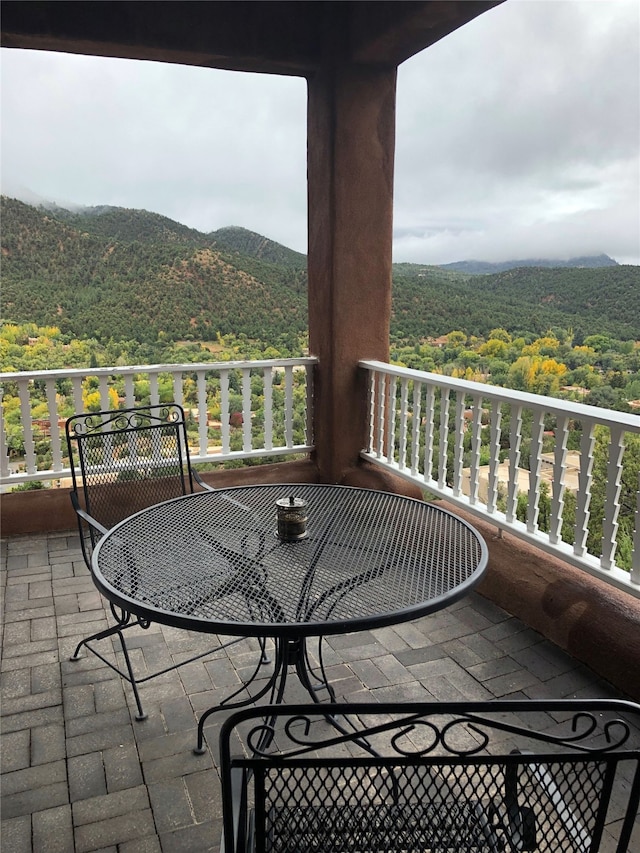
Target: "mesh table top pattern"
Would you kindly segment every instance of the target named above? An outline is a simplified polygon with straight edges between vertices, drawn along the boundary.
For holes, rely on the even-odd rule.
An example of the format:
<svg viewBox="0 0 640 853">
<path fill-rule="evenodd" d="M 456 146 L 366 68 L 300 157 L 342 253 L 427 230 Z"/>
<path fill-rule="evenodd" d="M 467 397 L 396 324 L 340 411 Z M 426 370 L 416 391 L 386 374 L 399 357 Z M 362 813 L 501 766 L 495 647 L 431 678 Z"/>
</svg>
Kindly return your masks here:
<svg viewBox="0 0 640 853">
<path fill-rule="evenodd" d="M 93 574 L 97 587 L 114 603 L 151 620 L 194 630 L 248 636 L 315 636 L 361 630 L 406 621 L 446 606 L 466 593 L 480 578 L 487 565 L 487 547 L 478 532 L 463 520 L 436 505 L 380 491 L 330 485 L 286 484 L 250 486 L 189 495 L 147 508 L 118 524 L 101 540 L 93 556 Z M 288 543 L 277 537 L 276 500 L 296 497 L 308 502 L 307 538 Z"/>
</svg>

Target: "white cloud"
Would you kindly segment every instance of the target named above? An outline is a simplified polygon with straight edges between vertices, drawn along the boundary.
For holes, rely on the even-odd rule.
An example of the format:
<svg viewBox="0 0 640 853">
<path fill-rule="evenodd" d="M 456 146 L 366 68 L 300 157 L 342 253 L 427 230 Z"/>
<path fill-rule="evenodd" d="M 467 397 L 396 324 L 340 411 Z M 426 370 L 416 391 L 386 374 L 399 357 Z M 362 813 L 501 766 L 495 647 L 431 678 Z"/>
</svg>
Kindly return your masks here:
<svg viewBox="0 0 640 853">
<path fill-rule="evenodd" d="M 439 264 L 472 257 L 495 260 L 535 255 L 563 257 L 602 252 L 640 264 L 640 7 L 632 0 L 540 2 L 508 0 L 402 65 L 399 70 L 396 147 L 395 234 L 394 259 Z M 21 184 L 43 197 L 89 205 L 109 204 L 150 209 L 206 232 L 230 224 L 245 226 L 301 251 L 306 251 L 306 85 L 303 79 L 237 73 L 164 64 L 3 49 L 2 54 L 2 186 Z"/>
</svg>

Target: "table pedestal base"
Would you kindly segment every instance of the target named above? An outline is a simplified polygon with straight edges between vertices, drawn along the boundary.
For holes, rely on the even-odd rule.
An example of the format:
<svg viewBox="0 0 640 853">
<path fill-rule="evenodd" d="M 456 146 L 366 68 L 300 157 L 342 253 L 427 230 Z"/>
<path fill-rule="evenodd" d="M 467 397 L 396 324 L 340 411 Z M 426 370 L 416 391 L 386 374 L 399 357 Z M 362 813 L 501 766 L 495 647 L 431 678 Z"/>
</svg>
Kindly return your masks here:
<svg viewBox="0 0 640 853">
<path fill-rule="evenodd" d="M 327 678 L 322 658 L 322 636 L 318 640 L 319 667 L 315 670 L 310 666 L 306 637 L 275 638 L 274 669 L 263 687 L 254 694 L 244 699 L 236 699 L 240 694 L 254 683 L 258 677 L 264 661 L 264 649 L 261 659 L 247 682 L 217 705 L 213 706 L 205 711 L 198 722 L 197 741 L 194 753 L 200 755 L 206 751 L 204 744 L 204 726 L 208 718 L 217 711 L 242 708 L 253 704 L 264 696 L 270 693 L 268 704 L 275 705 L 282 704 L 284 696 L 289 668 L 294 667 L 299 681 L 314 702 L 318 704 L 323 704 L 318 696 L 319 691 L 326 690 L 329 697 L 328 705 L 336 702 L 336 695 Z M 265 748 L 269 745 L 266 737 L 260 748 Z"/>
</svg>

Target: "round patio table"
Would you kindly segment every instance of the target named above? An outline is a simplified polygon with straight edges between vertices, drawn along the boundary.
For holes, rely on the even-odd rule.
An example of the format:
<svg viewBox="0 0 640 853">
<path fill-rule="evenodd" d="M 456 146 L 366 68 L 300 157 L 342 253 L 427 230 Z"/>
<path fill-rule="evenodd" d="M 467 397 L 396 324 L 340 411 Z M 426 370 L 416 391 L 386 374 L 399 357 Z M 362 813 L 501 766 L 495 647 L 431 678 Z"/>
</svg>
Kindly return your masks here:
<svg viewBox="0 0 640 853">
<path fill-rule="evenodd" d="M 408 621 L 445 607 L 466 594 L 481 577 L 487 565 L 486 542 L 471 525 L 437 505 L 386 492 L 343 486 L 308 484 L 266 484 L 194 493 L 146 508 L 117 524 L 102 538 L 93 555 L 93 579 L 100 591 L 114 604 L 150 621 L 201 632 L 274 639 L 275 649 L 273 673 L 262 688 L 249 699 L 235 700 L 245 686 L 203 714 L 199 721 L 197 753 L 203 750 L 203 722 L 218 707 L 239 707 L 271 692 L 270 704 L 282 702 L 288 668 L 293 665 L 303 686 L 315 701 L 322 687 L 335 702 L 335 696 L 325 675 L 320 645 L 315 672 L 309 664 L 307 638 L 366 630 Z M 306 537 L 284 542 L 278 535 L 277 502 L 292 497 L 307 503 Z M 251 684 L 262 668 L 259 662 L 247 684 Z"/>
</svg>

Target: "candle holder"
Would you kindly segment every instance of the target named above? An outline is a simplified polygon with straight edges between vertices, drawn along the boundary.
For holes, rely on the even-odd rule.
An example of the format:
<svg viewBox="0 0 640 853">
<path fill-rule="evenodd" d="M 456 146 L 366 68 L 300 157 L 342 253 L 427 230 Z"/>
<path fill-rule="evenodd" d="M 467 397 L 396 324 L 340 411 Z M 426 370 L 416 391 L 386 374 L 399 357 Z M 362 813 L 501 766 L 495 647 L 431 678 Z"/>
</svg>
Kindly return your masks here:
<svg viewBox="0 0 640 853">
<path fill-rule="evenodd" d="M 281 540 L 289 542 L 299 541 L 307 536 L 307 502 L 300 498 L 289 496 L 291 497 L 278 499 L 276 502 L 277 512 L 277 535 Z"/>
</svg>

